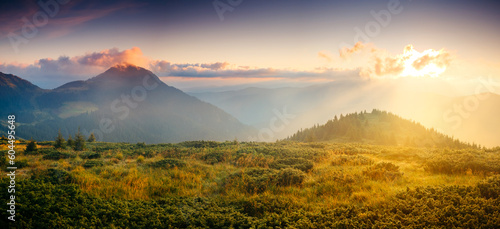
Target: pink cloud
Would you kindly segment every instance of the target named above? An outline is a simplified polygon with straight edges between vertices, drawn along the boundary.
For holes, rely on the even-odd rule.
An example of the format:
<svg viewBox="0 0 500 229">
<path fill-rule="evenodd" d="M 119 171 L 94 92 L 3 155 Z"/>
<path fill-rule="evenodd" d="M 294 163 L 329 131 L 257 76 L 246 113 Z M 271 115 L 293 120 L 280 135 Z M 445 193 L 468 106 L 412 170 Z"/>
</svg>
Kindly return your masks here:
<svg viewBox="0 0 500 229">
<path fill-rule="evenodd" d="M 345 77 L 344 70 L 325 69 L 310 71 L 300 71 L 283 69 L 265 68 L 261 68 L 246 66 L 239 66 L 225 62 L 201 63 L 183 63 L 185 64 L 174 63 L 164 60 L 152 60 L 144 55 L 141 49 L 136 47 L 121 51 L 116 48 L 107 49 L 99 51 L 71 57 L 67 56 L 61 56 L 56 59 L 50 58 L 43 58 L 36 61 L 32 64 L 6 63 L 0 63 L 0 70 L 1 72 L 14 74 L 31 81 L 37 84 L 38 81 L 47 83 L 39 86 L 46 88 L 52 88 L 74 80 L 84 80 L 101 73 L 113 66 L 125 63 L 137 65 L 148 69 L 161 77 L 196 78 L 222 78 L 229 79 L 233 78 L 264 79 L 306 79 L 310 80 L 315 79 L 331 79 L 337 77 Z"/>
<path fill-rule="evenodd" d="M 121 51 L 116 48 L 108 49 L 97 52 L 89 53 L 83 55 L 71 57 L 65 56 L 61 56 L 56 59 L 50 58 L 43 58 L 36 61 L 32 64 L 8 63 L 0 63 L 0 70 L 1 72 L 14 74 L 31 81 L 55 82 L 48 87 L 58 86 L 63 82 L 68 82 L 74 80 L 86 79 L 96 75 L 115 65 L 126 63 L 132 64 L 148 68 L 149 60 L 143 54 L 140 48 L 134 46 L 133 48 Z"/>
<path fill-rule="evenodd" d="M 127 50 L 120 51 L 116 48 L 103 50 L 103 51 L 91 53 L 81 56 L 74 57 L 74 60 L 80 64 L 87 65 L 98 66 L 106 68 L 119 64 L 123 63 L 127 63 L 145 67 L 147 67 L 148 63 L 148 59 L 144 56 L 141 49 L 137 47 L 132 48 Z"/>
</svg>

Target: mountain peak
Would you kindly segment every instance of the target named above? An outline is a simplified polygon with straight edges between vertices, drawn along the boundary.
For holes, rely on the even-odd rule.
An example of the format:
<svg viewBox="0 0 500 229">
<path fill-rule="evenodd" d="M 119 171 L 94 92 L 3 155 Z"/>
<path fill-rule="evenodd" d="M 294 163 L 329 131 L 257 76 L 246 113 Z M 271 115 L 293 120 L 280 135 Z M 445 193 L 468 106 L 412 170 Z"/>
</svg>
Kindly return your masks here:
<svg viewBox="0 0 500 229">
<path fill-rule="evenodd" d="M 88 80 L 88 82 L 106 82 L 122 84 L 127 82 L 132 83 L 142 82 L 145 77 L 149 77 L 153 80 L 160 81 L 160 80 L 155 74 L 150 71 L 146 69 L 132 64 L 126 63 L 122 63 L 114 66 L 110 68 L 103 73 L 100 74 L 95 77 Z"/>
<path fill-rule="evenodd" d="M 139 66 L 124 62 L 113 66 L 111 67 L 102 74 L 111 73 L 125 75 L 135 74 L 139 72 L 143 72 L 147 74 L 148 73 L 152 74 L 150 71 L 144 68 L 140 67 Z"/>
<path fill-rule="evenodd" d="M 115 65 L 109 69 L 112 69 L 125 72 L 130 71 L 132 71 L 147 70 L 143 68 L 136 65 L 125 62 L 123 63 L 122 63 Z"/>
<path fill-rule="evenodd" d="M 0 87 L 3 88 L 9 88 L 13 90 L 39 90 L 40 88 L 30 82 L 19 77 L 11 74 L 5 74 L 0 72 Z"/>
</svg>

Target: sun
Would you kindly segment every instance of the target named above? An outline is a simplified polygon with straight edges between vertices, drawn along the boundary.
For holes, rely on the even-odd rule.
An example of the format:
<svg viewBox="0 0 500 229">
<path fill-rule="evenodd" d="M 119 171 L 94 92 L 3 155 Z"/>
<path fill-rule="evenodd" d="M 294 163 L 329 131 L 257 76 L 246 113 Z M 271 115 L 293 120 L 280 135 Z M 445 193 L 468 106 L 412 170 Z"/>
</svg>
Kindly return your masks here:
<svg viewBox="0 0 500 229">
<path fill-rule="evenodd" d="M 356 62 L 353 66 L 358 66 L 360 70 L 359 76 L 371 78 L 388 78 L 423 77 L 434 78 L 442 75 L 450 64 L 453 57 L 451 53 L 443 48 L 439 50 L 429 49 L 420 52 L 416 50 L 412 44 L 406 45 L 402 53 L 397 54 L 393 54 L 387 50 L 378 48 L 372 43 L 365 44 L 358 41 L 352 48 L 343 48 L 339 50 L 339 57 L 348 64 L 354 56 Z M 322 52 L 317 55 L 323 58 L 329 57 Z"/>
<path fill-rule="evenodd" d="M 403 54 L 399 56 L 399 60 L 402 62 L 403 68 L 402 72 L 400 74 L 401 77 L 427 77 L 437 77 L 441 75 L 445 71 L 449 61 L 449 54 L 443 50 L 438 51 L 433 49 L 428 49 L 422 52 L 418 52 L 411 44 L 405 47 Z"/>
</svg>

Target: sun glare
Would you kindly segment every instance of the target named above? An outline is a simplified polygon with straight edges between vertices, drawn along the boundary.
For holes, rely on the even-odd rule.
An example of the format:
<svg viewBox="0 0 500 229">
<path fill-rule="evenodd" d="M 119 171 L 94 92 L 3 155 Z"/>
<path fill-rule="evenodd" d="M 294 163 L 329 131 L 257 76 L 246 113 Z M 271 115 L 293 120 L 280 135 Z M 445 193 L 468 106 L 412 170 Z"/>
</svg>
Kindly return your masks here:
<svg viewBox="0 0 500 229">
<path fill-rule="evenodd" d="M 409 76 L 416 77 L 422 77 L 426 76 L 433 77 L 438 77 L 445 71 L 449 61 L 449 54 L 443 50 L 437 51 L 433 49 L 428 49 L 422 52 L 418 52 L 411 44 L 405 47 L 404 52 L 399 58 L 402 62 L 404 67 L 402 73 L 401 71 L 400 76 L 405 77 Z"/>
</svg>

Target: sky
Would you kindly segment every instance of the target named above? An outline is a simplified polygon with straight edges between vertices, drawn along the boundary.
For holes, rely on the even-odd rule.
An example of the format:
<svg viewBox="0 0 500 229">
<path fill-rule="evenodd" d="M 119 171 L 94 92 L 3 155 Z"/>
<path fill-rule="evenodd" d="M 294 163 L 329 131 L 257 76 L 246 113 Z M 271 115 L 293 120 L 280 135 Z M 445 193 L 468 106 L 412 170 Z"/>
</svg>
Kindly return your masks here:
<svg viewBox="0 0 500 229">
<path fill-rule="evenodd" d="M 349 78 L 356 80 L 387 80 L 419 78 L 427 83 L 433 80 L 445 81 L 457 86 L 460 95 L 475 93 L 473 83 L 489 77 L 500 82 L 500 46 L 497 41 L 500 34 L 500 5 L 499 1 L 416 0 L 354 1 L 298 0 L 226 0 L 132 1 L 56 0 L 22 1 L 1 1 L 0 6 L 0 72 L 14 74 L 44 88 L 51 89 L 73 80 L 85 80 L 102 72 L 114 65 L 126 62 L 146 68 L 154 72 L 166 83 L 188 91 L 210 91 L 235 89 L 250 86 L 270 87 L 303 86 Z"/>
</svg>

